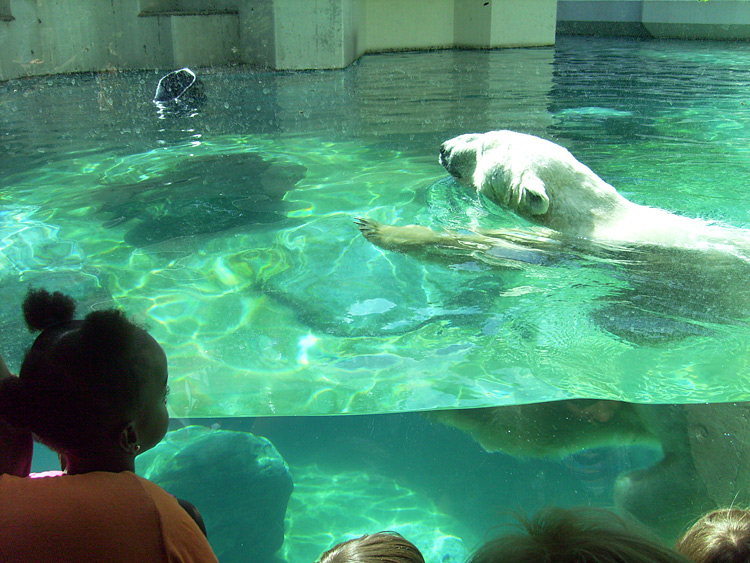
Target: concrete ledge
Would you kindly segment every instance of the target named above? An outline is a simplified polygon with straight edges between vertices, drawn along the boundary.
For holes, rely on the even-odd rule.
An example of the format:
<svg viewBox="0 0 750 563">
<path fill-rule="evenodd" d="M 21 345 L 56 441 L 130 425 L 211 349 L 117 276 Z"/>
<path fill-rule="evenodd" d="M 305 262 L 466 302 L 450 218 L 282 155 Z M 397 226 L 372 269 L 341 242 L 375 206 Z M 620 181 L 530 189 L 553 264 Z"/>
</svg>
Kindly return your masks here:
<svg viewBox="0 0 750 563">
<path fill-rule="evenodd" d="M 229 13 L 238 14 L 242 0 L 138 0 L 140 11 L 138 15 L 142 17 L 153 16 L 196 15 L 204 15 L 225 14 Z"/>
<path fill-rule="evenodd" d="M 670 39 L 711 40 L 742 41 L 746 41 L 750 40 L 750 27 L 746 24 L 735 25 L 733 24 L 697 24 L 675 23 L 665 23 L 645 22 L 644 27 L 652 37 Z"/>
<path fill-rule="evenodd" d="M 750 33 L 746 28 L 750 23 L 750 2 L 742 0 L 713 0 L 702 2 L 651 0 L 643 3 L 642 23 L 654 37 L 663 38 L 739 40 L 748 40 Z"/>
<path fill-rule="evenodd" d="M 557 17 L 558 22 L 574 21 L 579 22 L 611 22 L 628 23 L 641 22 L 643 0 L 623 0 L 619 1 L 607 0 L 558 0 Z"/>
<path fill-rule="evenodd" d="M 571 34 L 623 36 L 640 36 L 660 38 L 735 40 L 750 40 L 750 0 L 711 0 L 707 1 L 687 0 L 558 0 L 557 32 L 561 34 Z"/>
<path fill-rule="evenodd" d="M 224 15 L 239 15 L 239 10 L 210 10 L 202 11 L 198 11 L 145 11 L 138 14 L 138 17 L 147 17 L 170 16 L 201 16 Z"/>
<path fill-rule="evenodd" d="M 652 38 L 653 36 L 645 27 L 641 22 L 628 22 L 608 21 L 557 21 L 557 34 L 564 35 L 607 36 L 646 38 Z"/>
<path fill-rule="evenodd" d="M 648 0 L 643 2 L 642 19 L 643 23 L 684 24 L 711 24 L 715 25 L 732 24 L 750 24 L 750 2 L 743 0 L 721 0 L 699 1 L 677 0 Z"/>
<path fill-rule="evenodd" d="M 107 0 L 58 0 L 52 1 L 0 0 L 0 69 L 0 81 L 23 76 L 115 69 L 172 68 L 182 66 L 245 64 L 283 70 L 343 68 L 367 52 L 459 47 L 490 48 L 554 45 L 557 0 Z"/>
</svg>

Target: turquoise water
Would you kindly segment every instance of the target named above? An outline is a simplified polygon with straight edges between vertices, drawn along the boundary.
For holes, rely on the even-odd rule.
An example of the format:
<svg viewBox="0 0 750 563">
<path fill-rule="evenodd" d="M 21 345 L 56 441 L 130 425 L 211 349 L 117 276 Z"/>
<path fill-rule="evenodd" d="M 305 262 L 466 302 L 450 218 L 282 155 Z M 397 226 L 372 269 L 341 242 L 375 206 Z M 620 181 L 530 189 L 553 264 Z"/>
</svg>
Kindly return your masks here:
<svg viewBox="0 0 750 563">
<path fill-rule="evenodd" d="M 750 229 L 747 183 L 750 176 L 750 49 L 747 45 L 562 38 L 556 47 L 494 51 L 447 51 L 367 56 L 343 71 L 294 73 L 243 72 L 222 68 L 200 73 L 209 99 L 195 115 L 162 116 L 150 102 L 161 72 L 109 73 L 31 79 L 0 84 L 0 286 L 4 295 L 2 353 L 14 367 L 31 338 L 22 327 L 19 304 L 29 284 L 65 289 L 81 301 L 81 309 L 116 304 L 147 325 L 166 350 L 170 361 L 170 406 L 173 417 L 356 414 L 513 404 L 576 397 L 661 403 L 748 400 L 749 364 L 747 261 L 689 256 L 666 257 L 660 268 L 642 268 L 639 254 L 593 256 L 562 248 L 550 264 L 494 268 L 476 260 L 437 265 L 375 248 L 361 236 L 352 221 L 357 215 L 395 224 L 417 223 L 437 228 L 529 228 L 521 221 L 456 186 L 436 160 L 439 143 L 459 133 L 507 128 L 543 136 L 562 144 L 632 201 Z"/>
<path fill-rule="evenodd" d="M 68 291 L 81 301 L 81 311 L 117 304 L 148 326 L 169 353 L 172 427 L 198 422 L 268 437 L 288 465 L 295 485 L 286 514 L 285 542 L 277 556 L 286 561 L 314 561 L 321 552 L 342 539 L 382 529 L 397 530 L 420 546 L 429 561 L 458 562 L 518 510 L 532 512 L 548 503 L 612 505 L 615 477 L 658 460 L 659 451 L 628 447 L 590 449 L 559 459 L 534 460 L 486 453 L 469 436 L 408 411 L 532 402 L 573 397 L 610 398 L 656 403 L 748 400 L 748 267 L 740 260 L 696 254 L 659 254 L 659 268 L 652 267 L 648 248 L 594 252 L 573 244 L 554 247 L 546 264 L 429 263 L 376 249 L 361 236 L 351 220 L 359 215 L 394 224 L 417 223 L 434 227 L 528 229 L 528 225 L 459 188 L 436 161 L 439 143 L 462 132 L 507 128 L 543 136 L 564 145 L 631 200 L 748 230 L 750 46 L 740 44 L 560 38 L 555 48 L 372 55 L 343 71 L 299 73 L 242 72 L 227 68 L 200 72 L 209 100 L 195 115 L 161 116 L 150 101 L 162 72 L 111 73 L 31 79 L 0 84 L 0 287 L 2 291 L 0 352 L 14 368 L 31 339 L 20 320 L 20 303 L 30 283 Z M 703 457 L 712 486 L 746 490 L 743 412 L 740 408 L 709 424 L 703 419 L 673 422 Z M 206 498 L 200 475 L 193 475 L 191 494 L 211 526 L 230 513 L 238 526 L 210 534 L 224 561 L 243 560 L 242 503 Z M 56 456 L 38 456 L 35 470 L 57 468 Z M 214 459 L 218 468 L 241 460 L 227 451 Z M 237 482 L 221 482 L 233 494 L 242 489 Z M 160 447 L 174 447 L 171 434 Z M 300 416 L 346 414 L 379 416 Z"/>
<path fill-rule="evenodd" d="M 397 531 L 416 544 L 429 562 L 462 563 L 471 552 L 487 539 L 501 533 L 518 512 L 530 514 L 547 504 L 612 506 L 612 489 L 617 475 L 656 462 L 659 452 L 630 447 L 590 449 L 561 459 L 521 459 L 501 454 L 488 454 L 468 436 L 454 429 L 431 423 L 418 413 L 398 413 L 369 416 L 263 417 L 248 419 L 200 419 L 201 424 L 222 431 L 250 432 L 269 439 L 288 465 L 295 486 L 286 509 L 284 542 L 273 561 L 314 562 L 322 552 L 343 540 L 380 530 Z M 257 493 L 249 498 L 242 494 L 255 484 L 225 474 L 243 462 L 243 456 L 209 446 L 202 454 L 204 465 L 213 467 L 208 473 L 182 470 L 179 491 L 173 490 L 174 482 L 161 483 L 167 490 L 196 504 L 205 518 L 212 546 L 223 563 L 248 562 L 249 535 L 257 534 L 245 522 L 257 510 L 263 511 L 266 495 Z M 137 459 L 138 473 L 154 480 L 154 461 L 166 452 L 171 456 L 185 446 L 170 433 L 160 445 Z M 58 457 L 45 450 L 35 452 L 35 470 L 58 469 Z M 168 458 L 170 467 L 179 469 L 185 458 Z M 183 428 L 179 421 L 172 421 L 177 435 Z"/>
</svg>

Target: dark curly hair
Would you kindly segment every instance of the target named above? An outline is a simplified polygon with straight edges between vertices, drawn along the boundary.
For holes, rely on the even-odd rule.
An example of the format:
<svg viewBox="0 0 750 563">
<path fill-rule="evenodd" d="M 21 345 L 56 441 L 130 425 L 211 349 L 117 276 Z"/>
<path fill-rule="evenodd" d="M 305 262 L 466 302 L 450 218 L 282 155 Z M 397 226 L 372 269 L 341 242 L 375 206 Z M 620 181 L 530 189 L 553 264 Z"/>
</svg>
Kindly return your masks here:
<svg viewBox="0 0 750 563">
<path fill-rule="evenodd" d="M 82 320 L 73 320 L 76 305 L 73 299 L 59 292 L 50 293 L 43 289 L 30 289 L 22 307 L 27 325 L 31 331 L 41 331 L 25 357 L 18 378 L 9 378 L 0 382 L 0 416 L 12 425 L 30 430 L 39 440 L 58 452 L 78 452 L 96 447 L 96 443 L 111 438 L 117 427 L 136 411 L 140 402 L 143 377 L 138 368 L 138 354 L 145 330 L 126 318 L 121 310 L 111 309 L 92 312 Z"/>
</svg>

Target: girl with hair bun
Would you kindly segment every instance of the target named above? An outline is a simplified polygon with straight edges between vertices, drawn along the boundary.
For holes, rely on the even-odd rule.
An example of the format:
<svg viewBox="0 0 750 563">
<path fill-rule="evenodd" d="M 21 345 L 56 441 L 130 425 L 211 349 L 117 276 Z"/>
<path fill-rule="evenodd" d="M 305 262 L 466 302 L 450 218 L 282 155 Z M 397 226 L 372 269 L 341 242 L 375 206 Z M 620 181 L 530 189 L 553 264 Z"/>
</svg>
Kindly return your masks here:
<svg viewBox="0 0 750 563">
<path fill-rule="evenodd" d="M 161 562 L 213 562 L 217 561 L 206 540 L 199 513 L 188 503 L 174 498 L 158 486 L 134 474 L 134 457 L 156 445 L 165 435 L 168 423 L 167 400 L 167 361 L 163 349 L 144 329 L 129 321 L 121 310 L 112 309 L 92 312 L 82 320 L 74 320 L 75 301 L 65 294 L 30 289 L 22 308 L 29 329 L 40 333 L 25 356 L 18 377 L 13 376 L 0 357 L 0 558 L 3 563 L 105 561 L 116 563 Z M 65 474 L 40 478 L 29 478 L 33 436 L 58 453 Z"/>
</svg>

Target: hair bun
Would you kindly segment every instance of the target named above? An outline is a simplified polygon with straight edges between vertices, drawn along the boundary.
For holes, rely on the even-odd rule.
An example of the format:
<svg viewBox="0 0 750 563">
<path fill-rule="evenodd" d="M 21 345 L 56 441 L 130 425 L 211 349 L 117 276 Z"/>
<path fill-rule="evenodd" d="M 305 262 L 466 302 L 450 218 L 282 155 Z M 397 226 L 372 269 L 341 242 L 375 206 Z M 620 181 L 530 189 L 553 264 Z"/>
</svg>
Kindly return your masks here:
<svg viewBox="0 0 750 563">
<path fill-rule="evenodd" d="M 76 306 L 75 301 L 70 297 L 60 292 L 50 293 L 43 289 L 30 289 L 24 301 L 22 308 L 26 324 L 31 331 L 41 331 L 51 326 L 71 322 Z"/>
</svg>

